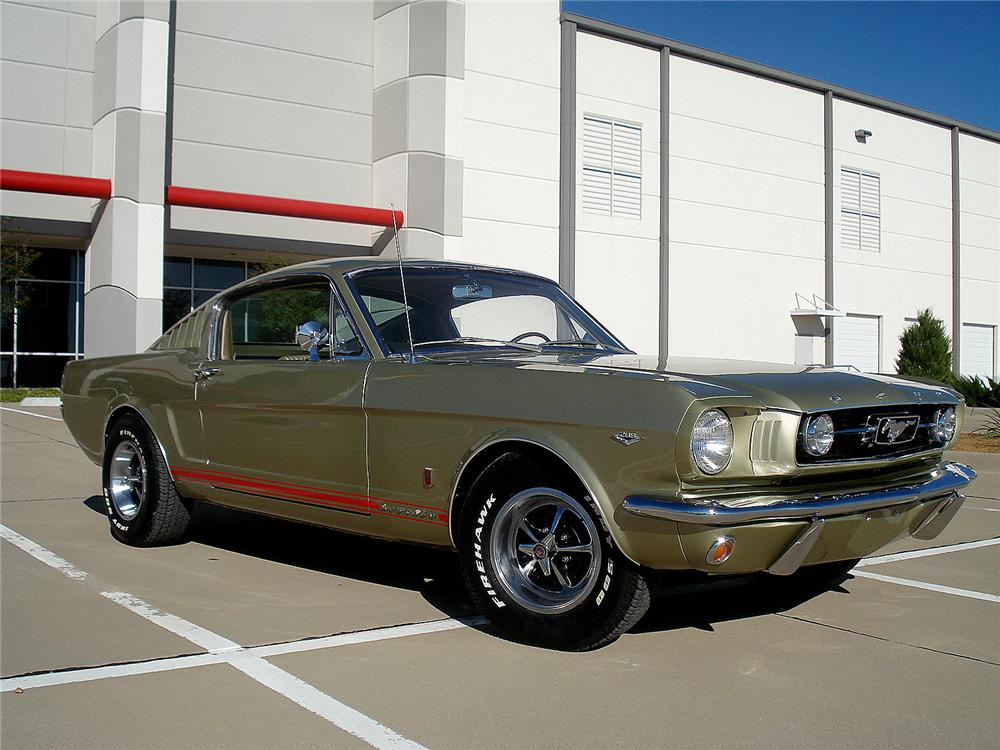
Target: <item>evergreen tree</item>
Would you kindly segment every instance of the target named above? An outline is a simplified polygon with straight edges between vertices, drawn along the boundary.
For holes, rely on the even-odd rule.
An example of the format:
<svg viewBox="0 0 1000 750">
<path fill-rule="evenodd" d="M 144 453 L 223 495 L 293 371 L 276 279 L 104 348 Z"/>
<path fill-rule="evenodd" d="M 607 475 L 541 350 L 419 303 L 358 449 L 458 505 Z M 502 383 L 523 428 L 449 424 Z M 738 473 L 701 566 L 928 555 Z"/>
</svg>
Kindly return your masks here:
<svg viewBox="0 0 1000 750">
<path fill-rule="evenodd" d="M 927 378 L 947 383 L 952 381 L 952 371 L 951 342 L 946 332 L 942 321 L 933 316 L 932 310 L 928 308 L 918 313 L 917 321 L 906 328 L 900 336 L 901 348 L 896 361 L 897 371 L 900 375 Z"/>
</svg>

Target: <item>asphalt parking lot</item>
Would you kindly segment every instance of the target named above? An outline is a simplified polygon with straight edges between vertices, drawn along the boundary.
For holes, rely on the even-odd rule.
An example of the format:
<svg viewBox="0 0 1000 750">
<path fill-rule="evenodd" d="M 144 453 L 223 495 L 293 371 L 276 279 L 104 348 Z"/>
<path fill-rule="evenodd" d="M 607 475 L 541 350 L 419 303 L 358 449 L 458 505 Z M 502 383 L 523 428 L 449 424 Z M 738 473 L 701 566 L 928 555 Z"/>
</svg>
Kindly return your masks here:
<svg viewBox="0 0 1000 750">
<path fill-rule="evenodd" d="M 5 748 L 369 747 L 400 748 L 819 747 L 996 748 L 1000 731 L 1000 454 L 954 454 L 981 472 L 964 507 L 942 536 L 930 542 L 900 539 L 832 590 L 805 590 L 774 580 L 710 586 L 687 584 L 662 593 L 645 619 L 613 645 L 589 654 L 553 653 L 496 638 L 469 610 L 453 556 L 446 552 L 394 545 L 214 508 L 200 508 L 191 542 L 167 548 L 133 550 L 112 540 L 103 515 L 99 472 L 75 446 L 56 409 L 16 407 L 0 411 L 0 574 L 0 744 Z"/>
</svg>

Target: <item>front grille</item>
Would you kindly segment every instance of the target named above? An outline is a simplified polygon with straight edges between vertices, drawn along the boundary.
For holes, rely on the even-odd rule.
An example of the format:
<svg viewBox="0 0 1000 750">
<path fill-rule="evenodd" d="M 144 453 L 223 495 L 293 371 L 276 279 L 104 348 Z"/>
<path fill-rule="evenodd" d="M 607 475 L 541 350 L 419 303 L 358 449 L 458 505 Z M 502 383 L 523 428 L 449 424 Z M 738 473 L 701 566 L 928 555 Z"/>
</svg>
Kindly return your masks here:
<svg viewBox="0 0 1000 750">
<path fill-rule="evenodd" d="M 800 422 L 796 451 L 797 462 L 802 465 L 900 457 L 922 452 L 940 446 L 931 436 L 930 427 L 937 411 L 951 407 L 947 404 L 913 404 L 825 411 L 833 420 L 835 434 L 833 445 L 829 453 L 823 456 L 812 456 L 803 449 L 801 435 L 807 420 L 824 412 L 805 415 Z M 889 442 L 887 435 L 899 430 L 900 434 L 896 442 Z M 892 420 L 889 431 L 885 429 L 886 422 L 881 420 Z M 916 421 L 915 426 L 908 426 L 908 418 Z M 877 433 L 880 425 L 884 427 L 882 433 Z"/>
</svg>

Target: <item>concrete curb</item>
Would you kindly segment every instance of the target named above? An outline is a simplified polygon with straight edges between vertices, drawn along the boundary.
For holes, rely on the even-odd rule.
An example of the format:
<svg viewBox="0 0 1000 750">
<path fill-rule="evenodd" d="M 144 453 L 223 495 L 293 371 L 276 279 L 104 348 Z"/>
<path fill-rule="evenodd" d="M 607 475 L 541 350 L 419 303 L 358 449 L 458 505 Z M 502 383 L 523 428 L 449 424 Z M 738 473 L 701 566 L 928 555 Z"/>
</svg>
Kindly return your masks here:
<svg viewBox="0 0 1000 750">
<path fill-rule="evenodd" d="M 53 406 L 58 407 L 61 403 L 60 397 L 27 397 L 18 402 L 22 406 L 49 407 Z"/>
</svg>

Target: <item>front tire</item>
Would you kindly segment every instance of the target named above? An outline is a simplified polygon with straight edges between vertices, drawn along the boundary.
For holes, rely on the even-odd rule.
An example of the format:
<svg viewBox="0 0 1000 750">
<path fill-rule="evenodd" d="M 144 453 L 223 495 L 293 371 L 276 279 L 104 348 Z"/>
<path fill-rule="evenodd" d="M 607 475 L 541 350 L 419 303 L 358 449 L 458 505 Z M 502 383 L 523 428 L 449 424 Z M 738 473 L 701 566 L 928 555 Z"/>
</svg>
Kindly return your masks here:
<svg viewBox="0 0 1000 750">
<path fill-rule="evenodd" d="M 524 456 L 510 452 L 496 459 L 471 486 L 460 525 L 459 548 L 466 584 L 476 605 L 505 636 L 527 643 L 573 651 L 591 650 L 609 644 L 633 626 L 648 609 L 650 598 L 647 584 L 637 568 L 617 550 L 592 498 L 578 497 L 555 486 L 560 483 Z"/>
<path fill-rule="evenodd" d="M 189 507 L 177 493 L 158 445 L 146 424 L 134 415 L 126 415 L 117 421 L 109 434 L 105 447 L 103 467 L 103 492 L 112 535 L 121 542 L 134 546 L 155 546 L 173 543 L 183 538 L 189 525 L 191 516 Z"/>
</svg>

